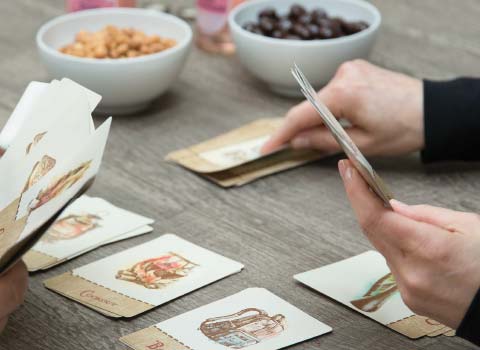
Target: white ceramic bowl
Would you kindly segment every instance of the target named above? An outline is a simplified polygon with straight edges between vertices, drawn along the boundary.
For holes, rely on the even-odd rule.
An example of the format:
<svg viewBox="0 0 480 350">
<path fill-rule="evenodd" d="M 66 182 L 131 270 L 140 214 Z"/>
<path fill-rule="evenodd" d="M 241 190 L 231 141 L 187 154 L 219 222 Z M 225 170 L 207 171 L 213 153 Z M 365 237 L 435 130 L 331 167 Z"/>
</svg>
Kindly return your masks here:
<svg viewBox="0 0 480 350">
<path fill-rule="evenodd" d="M 41 58 L 51 76 L 58 79 L 67 77 L 102 95 L 102 101 L 98 109 L 100 112 L 116 114 L 127 114 L 147 107 L 151 101 L 165 92 L 176 79 L 183 67 L 191 47 L 192 39 L 192 30 L 186 22 L 174 16 L 151 10 L 118 8 L 120 9 L 104 9 L 88 10 L 60 16 L 44 24 L 39 30 L 36 37 L 37 45 Z M 175 39 L 178 43 L 174 47 L 158 53 L 133 58 L 109 59 L 80 58 L 61 53 L 57 50 L 64 45 L 73 42 L 76 33 L 82 30 L 97 31 L 110 24 L 120 27 L 130 27 L 141 30 L 150 35 L 157 34 L 162 37 Z"/>
<path fill-rule="evenodd" d="M 237 50 L 237 54 L 242 64 L 255 76 L 266 83 L 274 91 L 284 95 L 295 96 L 300 94 L 298 85 L 289 71 L 295 61 L 313 85 L 318 88 L 326 84 L 333 76 L 339 65 L 343 62 L 357 58 L 367 58 L 375 40 L 376 34 L 381 23 L 381 16 L 378 10 L 368 2 L 361 0 L 258 0 L 244 3 L 233 10 L 229 17 L 229 25 Z M 338 16 L 351 21 L 364 21 L 369 24 L 369 28 L 353 35 L 333 39 L 308 41 L 276 39 L 252 33 L 242 28 L 245 23 L 257 20 L 258 13 L 266 7 L 274 7 L 279 14 L 286 14 L 291 5 L 298 3 L 310 10 L 319 7 L 325 9 L 330 16 Z"/>
</svg>

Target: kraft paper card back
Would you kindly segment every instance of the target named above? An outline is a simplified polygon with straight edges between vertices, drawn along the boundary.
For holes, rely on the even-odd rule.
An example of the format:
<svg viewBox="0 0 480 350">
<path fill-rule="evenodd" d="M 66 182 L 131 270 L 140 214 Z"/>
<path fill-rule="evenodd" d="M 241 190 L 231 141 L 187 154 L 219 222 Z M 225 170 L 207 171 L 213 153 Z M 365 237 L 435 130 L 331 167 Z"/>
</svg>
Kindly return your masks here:
<svg viewBox="0 0 480 350">
<path fill-rule="evenodd" d="M 166 159 L 176 163 L 206 178 L 223 187 L 240 186 L 265 176 L 299 166 L 326 156 L 318 152 L 309 150 L 293 150 L 289 148 L 284 148 L 268 155 L 261 155 L 260 150 L 263 145 L 280 126 L 282 122 L 282 118 L 273 118 L 269 119 L 261 119 L 199 144 L 168 154 Z"/>
</svg>

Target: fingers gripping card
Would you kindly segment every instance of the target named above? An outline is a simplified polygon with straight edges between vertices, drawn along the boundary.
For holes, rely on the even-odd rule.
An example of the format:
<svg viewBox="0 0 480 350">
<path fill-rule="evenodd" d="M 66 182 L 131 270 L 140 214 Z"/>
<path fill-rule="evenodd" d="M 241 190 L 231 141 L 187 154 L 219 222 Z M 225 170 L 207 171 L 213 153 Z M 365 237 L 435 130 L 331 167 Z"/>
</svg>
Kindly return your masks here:
<svg viewBox="0 0 480 350">
<path fill-rule="evenodd" d="M 302 72 L 296 64 L 292 70 L 292 74 L 299 84 L 304 95 L 318 113 L 324 124 L 330 131 L 335 139 L 341 147 L 360 174 L 377 196 L 383 201 L 385 206 L 390 208 L 389 201 L 393 198 L 393 194 L 389 190 L 381 178 L 374 170 L 367 160 L 363 155 L 345 130 L 340 123 L 326 106 L 318 98 L 315 91 Z"/>
<path fill-rule="evenodd" d="M 67 208 L 50 228 L 24 258 L 29 270 L 33 271 L 52 266 L 93 249 L 128 232 L 144 227 L 153 222 L 153 220 L 116 207 L 102 199 L 89 197 L 84 195 L 78 199 Z"/>
<path fill-rule="evenodd" d="M 379 252 L 370 251 L 354 257 L 294 276 L 296 280 L 374 320 L 412 339 L 419 338 L 430 334 L 434 335 L 445 326 L 429 318 L 415 315 L 404 303 L 400 295 L 395 279 L 389 270 L 385 260 Z"/>
<path fill-rule="evenodd" d="M 167 302 L 223 278 L 241 271 L 243 265 L 191 243 L 171 234 L 167 234 L 154 240 L 84 266 L 44 282 L 46 287 L 94 309 L 100 309 L 120 317 L 131 317 Z"/>
<path fill-rule="evenodd" d="M 307 150 L 294 150 L 285 148 L 268 155 L 261 155 L 260 150 L 263 145 L 280 126 L 282 122 L 282 118 L 274 118 L 270 119 L 261 119 L 202 143 L 168 154 L 166 159 L 176 163 L 205 177 L 223 187 L 239 186 L 271 174 L 285 170 L 307 163 L 325 156 L 318 152 Z"/>
<path fill-rule="evenodd" d="M 157 324 L 154 326 L 126 336 L 120 339 L 125 344 L 136 350 L 158 349 L 167 350 L 179 350 L 183 349 L 206 350 L 244 349 L 255 350 L 274 350 L 284 348 L 330 332 L 330 327 L 315 319 L 265 289 L 259 288 L 250 288 L 231 296 Z"/>
</svg>

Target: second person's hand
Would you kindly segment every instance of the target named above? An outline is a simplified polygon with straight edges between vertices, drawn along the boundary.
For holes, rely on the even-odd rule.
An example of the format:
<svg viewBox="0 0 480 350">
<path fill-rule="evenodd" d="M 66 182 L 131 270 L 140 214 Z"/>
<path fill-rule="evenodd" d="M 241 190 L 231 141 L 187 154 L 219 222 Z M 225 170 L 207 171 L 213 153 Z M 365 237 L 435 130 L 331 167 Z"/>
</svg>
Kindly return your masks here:
<svg viewBox="0 0 480 350">
<path fill-rule="evenodd" d="M 424 143 L 423 118 L 423 86 L 422 81 L 402 74 L 383 69 L 361 60 L 355 60 L 341 65 L 336 74 L 329 84 L 319 91 L 318 96 L 328 107 L 337 118 L 346 119 L 351 125 L 346 131 L 365 155 L 399 155 L 423 149 Z M 317 149 L 326 153 L 335 153 L 340 151 L 340 147 L 330 133 L 323 124 L 317 113 L 309 103 L 305 101 L 291 109 L 287 114 L 283 125 L 262 148 L 262 153 L 269 153 L 288 143 L 295 149 L 310 148 Z"/>
</svg>

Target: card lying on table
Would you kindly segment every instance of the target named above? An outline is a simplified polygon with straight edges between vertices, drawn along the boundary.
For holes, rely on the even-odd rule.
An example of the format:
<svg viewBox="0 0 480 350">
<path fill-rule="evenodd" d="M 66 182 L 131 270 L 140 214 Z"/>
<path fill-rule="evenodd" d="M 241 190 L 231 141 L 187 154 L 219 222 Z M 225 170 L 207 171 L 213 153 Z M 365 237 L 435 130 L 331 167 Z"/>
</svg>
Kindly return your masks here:
<svg viewBox="0 0 480 350">
<path fill-rule="evenodd" d="M 395 280 L 389 270 L 384 258 L 379 252 L 370 251 L 351 258 L 294 276 L 296 280 L 382 324 L 410 338 L 414 339 L 426 336 L 436 336 L 441 334 L 452 335 L 452 330 L 436 321 L 425 317 L 415 315 L 404 303 L 400 296 Z"/>
<path fill-rule="evenodd" d="M 243 265 L 184 240 L 172 234 L 166 234 L 156 239 L 76 269 L 71 272 L 55 277 L 44 282 L 46 287 L 56 292 L 112 317 L 132 317 L 228 276 L 239 272 L 243 269 Z"/>
<path fill-rule="evenodd" d="M 94 198 L 84 195 L 78 199 L 65 209 L 56 221 L 29 252 L 22 257 L 30 272 L 52 267 L 103 245 L 127 238 L 152 231 L 151 224 L 153 220 L 119 208 L 100 198 Z"/>
<path fill-rule="evenodd" d="M 32 246 L 56 219 L 69 202 L 81 195 L 91 184 L 99 169 L 112 118 L 107 119 L 98 129 L 94 128 L 91 113 L 100 100 L 100 96 L 67 79 L 49 84 L 34 82 L 29 85 L 0 135 L 0 146 L 6 150 L 0 161 L 0 171 L 2 178 L 0 185 L 0 274 L 4 272 Z"/>
<path fill-rule="evenodd" d="M 250 288 L 226 298 L 220 300 L 121 338 L 123 343 L 136 350 L 158 349 L 167 350 L 224 350 L 229 349 L 274 350 L 284 348 L 330 332 L 330 327 L 315 319 L 265 289 L 259 288 Z"/>
<path fill-rule="evenodd" d="M 261 155 L 260 150 L 263 145 L 282 124 L 282 118 L 273 118 L 271 119 L 261 119 L 229 132 L 199 144 L 168 154 L 166 159 L 176 163 L 214 182 L 223 187 L 240 186 L 265 176 L 299 166 L 326 156 L 318 152 L 309 150 L 293 150 L 287 147 L 268 155 Z"/>
</svg>

